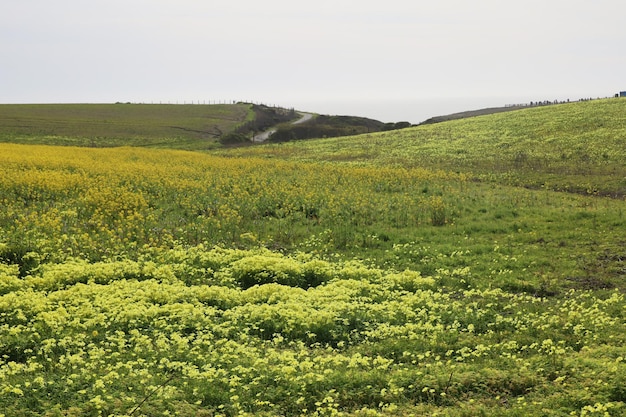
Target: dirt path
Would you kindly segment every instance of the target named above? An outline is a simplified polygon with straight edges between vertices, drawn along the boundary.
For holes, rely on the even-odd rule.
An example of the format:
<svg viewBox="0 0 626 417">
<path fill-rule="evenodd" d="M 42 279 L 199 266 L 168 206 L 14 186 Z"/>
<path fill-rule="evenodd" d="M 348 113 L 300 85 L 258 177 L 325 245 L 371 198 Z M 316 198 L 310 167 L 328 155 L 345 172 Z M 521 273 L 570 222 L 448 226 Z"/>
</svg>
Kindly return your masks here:
<svg viewBox="0 0 626 417">
<path fill-rule="evenodd" d="M 255 143 L 260 143 L 266 141 L 270 136 L 276 132 L 276 128 L 272 128 L 254 136 L 252 140 Z M 310 113 L 299 113 L 302 118 L 290 123 L 293 125 L 300 124 L 305 122 L 309 120 L 314 116 Z"/>
<path fill-rule="evenodd" d="M 314 114 L 308 113 L 299 113 L 302 117 L 299 119 L 291 123 L 294 125 L 300 124 L 312 119 L 313 115 Z"/>
</svg>

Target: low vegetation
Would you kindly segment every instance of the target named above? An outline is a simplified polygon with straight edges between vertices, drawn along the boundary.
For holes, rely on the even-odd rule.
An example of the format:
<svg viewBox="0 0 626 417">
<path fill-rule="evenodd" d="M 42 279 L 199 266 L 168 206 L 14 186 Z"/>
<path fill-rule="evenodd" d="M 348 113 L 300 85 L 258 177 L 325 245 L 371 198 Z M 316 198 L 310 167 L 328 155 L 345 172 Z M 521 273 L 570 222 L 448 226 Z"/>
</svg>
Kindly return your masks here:
<svg viewBox="0 0 626 417">
<path fill-rule="evenodd" d="M 287 124 L 280 127 L 277 130 L 270 138 L 270 142 L 284 142 L 294 140 L 317 138 L 351 136 L 359 134 L 393 130 L 409 127 L 412 125 L 408 122 L 385 123 L 375 120 L 366 118 L 351 116 L 337 116 L 319 115 L 304 123 L 292 125 Z"/>
<path fill-rule="evenodd" d="M 542 188 L 560 191 L 621 197 L 626 196 L 626 150 L 623 133 L 626 129 L 626 102 L 619 98 L 524 109 L 518 111 L 452 121 L 403 130 L 362 135 L 356 138 L 351 137 L 316 140 L 303 143 L 289 143 L 238 150 L 230 155 L 282 158 L 299 161 L 324 161 L 383 166 L 416 167 L 465 173 L 474 180 L 534 188 Z"/>
<path fill-rule="evenodd" d="M 143 104 L 119 103 L 115 104 L 43 104 L 21 105 L 0 105 L 0 142 L 98 147 L 131 146 L 201 150 L 218 147 L 218 140 L 242 125 L 254 119 L 255 115 L 250 104 L 193 105 Z"/>
<path fill-rule="evenodd" d="M 319 416 L 622 416 L 626 411 L 626 253 L 624 113 L 626 102 L 615 99 L 534 109 L 361 136 L 217 150 L 207 153 L 126 147 L 100 149 L 0 143 L 0 372 L 0 416 L 154 416 L 314 415 Z"/>
<path fill-rule="evenodd" d="M 276 107 L 271 107 L 263 105 L 252 105 L 254 116 L 252 119 L 241 125 L 231 132 L 225 135 L 220 138 L 220 143 L 224 145 L 235 145 L 250 144 L 254 136 L 278 125 L 285 124 L 299 117 L 294 109 L 287 109 Z"/>
</svg>

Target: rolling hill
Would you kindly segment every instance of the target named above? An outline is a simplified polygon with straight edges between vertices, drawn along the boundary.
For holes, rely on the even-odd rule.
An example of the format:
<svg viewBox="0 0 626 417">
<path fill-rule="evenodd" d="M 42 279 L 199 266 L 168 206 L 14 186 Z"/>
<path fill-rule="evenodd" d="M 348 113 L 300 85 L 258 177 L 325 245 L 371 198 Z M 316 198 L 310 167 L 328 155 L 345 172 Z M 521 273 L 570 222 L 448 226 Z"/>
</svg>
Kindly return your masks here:
<svg viewBox="0 0 626 417">
<path fill-rule="evenodd" d="M 16 143 L 66 145 L 99 147 L 128 146 L 165 147 L 183 149 L 204 149 L 216 146 L 220 138 L 255 118 L 251 104 L 212 105 L 186 105 L 117 103 L 119 104 L 48 104 L 0 105 L 0 141 Z"/>
<path fill-rule="evenodd" d="M 626 148 L 625 144 L 626 118 L 626 100 L 606 99 L 524 109 L 420 126 L 394 131 L 266 146 L 234 150 L 229 155 L 266 157 L 315 162 L 345 162 L 353 164 L 370 164 L 382 166 L 419 167 L 464 173 L 476 180 L 497 182 L 506 184 L 592 194 L 611 195 L 621 197 L 626 196 Z"/>
<path fill-rule="evenodd" d="M 496 417 L 624 416 L 626 407 L 626 100 L 614 99 L 527 109 L 386 132 L 243 147 L 223 147 L 201 152 L 182 150 L 178 141 L 134 138 L 129 144 L 159 147 L 117 146 L 129 131 L 142 126 L 91 124 L 85 115 L 77 115 L 64 138 L 23 130 L 22 142 L 0 144 L 0 416 L 286 416 L 480 416 Z M 150 116 L 145 128 L 159 135 L 172 133 L 160 118 Z M 87 147 L 100 133 L 109 147 Z M 251 114 L 245 105 L 230 128 Z M 196 150 L 203 139 L 189 137 L 188 147 Z M 83 146 L 50 146 L 74 140 Z"/>
<path fill-rule="evenodd" d="M 275 138 L 280 141 L 294 139 L 306 139 L 325 136 L 342 136 L 406 127 L 408 123 L 399 124 L 385 123 L 369 119 L 351 116 L 319 116 L 308 122 L 293 126 L 288 123 L 298 117 L 294 110 L 249 103 L 210 105 L 133 104 L 129 103 L 110 104 L 50 104 L 0 105 L 0 142 L 84 146 L 95 147 L 132 146 L 198 150 L 204 150 L 225 145 L 249 145 L 254 134 L 273 128 L 279 129 Z"/>
</svg>

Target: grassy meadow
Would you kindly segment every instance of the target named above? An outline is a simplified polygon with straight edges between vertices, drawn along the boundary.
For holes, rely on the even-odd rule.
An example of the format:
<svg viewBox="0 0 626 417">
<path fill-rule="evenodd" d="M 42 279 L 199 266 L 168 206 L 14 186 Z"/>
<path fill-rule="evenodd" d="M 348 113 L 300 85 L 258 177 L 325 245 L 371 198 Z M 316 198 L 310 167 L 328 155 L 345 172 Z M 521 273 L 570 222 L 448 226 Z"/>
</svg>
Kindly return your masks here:
<svg viewBox="0 0 626 417">
<path fill-rule="evenodd" d="M 202 152 L 136 147 L 89 148 L 48 146 L 37 135 L 0 146 L 0 416 L 305 416 L 620 416 L 626 414 L 626 135 L 626 101 L 615 99 L 537 108 L 374 134 Z"/>
<path fill-rule="evenodd" d="M 608 99 L 518 110 L 512 113 L 503 113 L 420 126 L 416 128 L 343 138 L 323 139 L 302 143 L 288 143 L 237 150 L 228 154 L 277 158 L 302 161 L 346 162 L 382 166 L 415 167 L 466 173 L 476 180 L 534 188 L 544 188 L 561 191 L 622 197 L 626 195 L 624 131 L 626 131 L 626 106 L 622 100 Z"/>
<path fill-rule="evenodd" d="M 254 115 L 249 104 L 224 105 L 188 105 L 120 103 L 116 104 L 46 104 L 0 105 L 0 142 L 98 147 L 131 146 L 201 150 L 216 147 L 219 137 L 230 132 L 240 125 L 250 120 Z"/>
</svg>

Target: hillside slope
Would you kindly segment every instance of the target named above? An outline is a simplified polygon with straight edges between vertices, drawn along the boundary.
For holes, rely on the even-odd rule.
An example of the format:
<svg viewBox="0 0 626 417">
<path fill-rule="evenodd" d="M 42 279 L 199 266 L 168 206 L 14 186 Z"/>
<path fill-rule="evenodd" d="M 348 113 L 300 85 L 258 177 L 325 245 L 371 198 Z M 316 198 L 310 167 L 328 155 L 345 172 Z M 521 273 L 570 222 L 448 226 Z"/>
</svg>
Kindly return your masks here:
<svg viewBox="0 0 626 417">
<path fill-rule="evenodd" d="M 498 182 L 535 188 L 545 187 L 556 190 L 621 197 L 626 196 L 626 100 L 606 99 L 525 109 L 386 132 L 285 144 L 238 150 L 230 155 L 273 157 L 311 161 L 333 161 L 350 163 L 438 169 L 464 173 L 477 180 Z"/>
<path fill-rule="evenodd" d="M 142 104 L 50 104 L 0 105 L 0 141 L 18 143 L 106 147 L 113 146 L 137 146 L 164 147 L 184 149 L 204 149 L 215 146 L 217 140 L 255 117 L 250 104 L 197 105 Z"/>
<path fill-rule="evenodd" d="M 590 106 L 563 106 L 386 133 L 206 152 L 131 147 L 89 148 L 0 143 L 0 415 L 13 416 L 292 416 L 480 416 L 491 417 L 624 416 L 626 409 L 626 200 L 596 195 L 591 187 L 614 192 L 624 179 L 623 101 L 608 101 Z M 577 193 L 555 192 L 571 181 Z M 540 190 L 506 184 L 539 185 Z"/>
<path fill-rule="evenodd" d="M 335 137 L 352 136 L 358 134 L 394 130 L 412 126 L 409 122 L 387 123 L 372 119 L 354 116 L 339 116 L 319 115 L 303 123 L 291 125 L 282 125 L 277 130 L 270 138 L 270 142 L 284 142 L 292 140 L 297 140 L 326 137 Z"/>
</svg>

